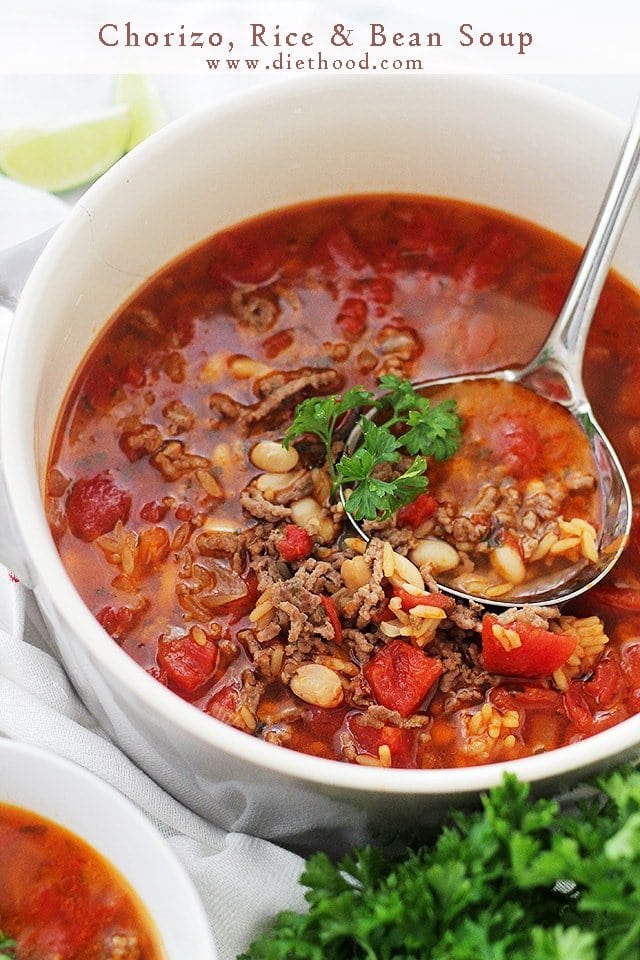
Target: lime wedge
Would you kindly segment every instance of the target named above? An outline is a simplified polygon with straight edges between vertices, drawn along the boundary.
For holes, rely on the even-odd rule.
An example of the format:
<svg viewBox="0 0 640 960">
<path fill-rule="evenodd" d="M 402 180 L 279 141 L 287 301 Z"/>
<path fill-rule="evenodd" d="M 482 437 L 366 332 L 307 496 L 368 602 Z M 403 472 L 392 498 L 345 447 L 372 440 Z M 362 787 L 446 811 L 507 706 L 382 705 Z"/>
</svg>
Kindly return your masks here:
<svg viewBox="0 0 640 960">
<path fill-rule="evenodd" d="M 131 124 L 130 136 L 127 145 L 127 151 L 131 149 L 167 123 L 167 116 L 164 106 L 154 83 L 148 77 L 141 75 L 123 75 L 116 81 L 115 102 L 128 107 Z"/>
<path fill-rule="evenodd" d="M 101 175 L 126 152 L 131 130 L 128 108 L 120 105 L 88 118 L 50 128 L 14 130 L 0 135 L 0 171 L 18 181 L 55 193 L 66 191 L 89 183 Z"/>
</svg>

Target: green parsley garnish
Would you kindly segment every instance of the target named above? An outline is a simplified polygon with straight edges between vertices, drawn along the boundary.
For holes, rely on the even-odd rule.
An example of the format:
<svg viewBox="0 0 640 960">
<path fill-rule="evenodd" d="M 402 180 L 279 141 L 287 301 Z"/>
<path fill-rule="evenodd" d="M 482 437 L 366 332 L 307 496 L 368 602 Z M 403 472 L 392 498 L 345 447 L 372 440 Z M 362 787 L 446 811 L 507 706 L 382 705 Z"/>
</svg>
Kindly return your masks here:
<svg viewBox="0 0 640 960">
<path fill-rule="evenodd" d="M 400 507 L 413 501 L 418 495 L 426 490 L 428 483 L 425 473 L 427 464 L 423 457 L 416 457 L 412 465 L 404 472 L 391 481 L 383 481 L 372 476 L 364 470 L 360 472 L 351 469 L 344 475 L 344 482 L 355 484 L 346 499 L 346 508 L 356 520 L 374 520 L 380 515 L 382 519 L 396 512 Z M 343 458 L 350 461 L 354 458 Z"/>
<path fill-rule="evenodd" d="M 361 387 L 351 388 L 340 397 L 334 396 L 309 398 L 297 406 L 293 422 L 284 436 L 284 444 L 287 448 L 294 439 L 306 433 L 314 434 L 323 442 L 334 493 L 341 484 L 351 489 L 346 497 L 346 509 L 356 521 L 385 519 L 410 502 L 427 489 L 427 458 L 446 459 L 454 454 L 460 443 L 460 419 L 455 410 L 455 402 L 451 400 L 432 405 L 431 401 L 417 392 L 410 381 L 392 374 L 380 377 L 380 385 L 385 392 L 379 397 Z M 362 442 L 352 454 L 344 455 L 336 462 L 334 452 L 336 427 L 344 415 L 364 408 L 374 408 L 386 418 L 379 424 L 364 416 L 357 421 L 362 431 Z M 402 450 L 415 458 L 411 466 L 393 480 L 385 481 L 374 477 L 374 468 L 381 463 L 398 463 Z"/>
<path fill-rule="evenodd" d="M 283 439 L 284 446 L 288 448 L 293 439 L 307 433 L 315 434 L 324 443 L 331 480 L 335 488 L 338 482 L 332 448 L 336 428 L 341 418 L 347 413 L 372 404 L 375 399 L 374 394 L 360 387 L 348 389 L 341 397 L 334 395 L 323 397 L 312 397 L 305 400 L 297 406 L 294 418 Z"/>
<path fill-rule="evenodd" d="M 0 930 L 0 960 L 16 960 L 15 947 L 17 941 Z"/>
<path fill-rule="evenodd" d="M 307 913 L 282 912 L 272 928 L 252 945 L 240 960 L 421 960 L 627 960 L 640 956 L 640 771 L 622 770 L 600 779 L 590 797 L 575 810 L 563 809 L 554 799 L 533 800 L 528 786 L 507 775 L 503 784 L 484 796 L 482 811 L 454 813 L 437 834 L 414 842 L 392 855 L 379 848 L 361 847 L 337 864 L 320 852 L 309 859 L 301 878 L 309 908 Z"/>
</svg>

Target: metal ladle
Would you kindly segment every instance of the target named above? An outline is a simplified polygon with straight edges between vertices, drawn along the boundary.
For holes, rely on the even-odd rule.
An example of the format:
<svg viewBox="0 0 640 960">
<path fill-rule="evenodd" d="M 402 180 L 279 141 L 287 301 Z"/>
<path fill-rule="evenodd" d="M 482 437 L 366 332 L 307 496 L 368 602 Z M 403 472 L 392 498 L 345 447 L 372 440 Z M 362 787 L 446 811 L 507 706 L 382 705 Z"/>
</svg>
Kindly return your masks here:
<svg viewBox="0 0 640 960">
<path fill-rule="evenodd" d="M 516 587 L 505 599 L 486 598 L 481 595 L 469 593 L 445 583 L 439 583 L 443 590 L 461 600 L 484 601 L 494 607 L 508 608 L 534 602 L 547 605 L 567 602 L 588 590 L 608 573 L 619 558 L 628 540 L 632 517 L 632 500 L 628 482 L 614 449 L 595 418 L 583 386 L 582 367 L 586 341 L 595 310 L 623 229 L 640 186 L 640 104 L 636 111 L 567 298 L 544 344 L 533 360 L 521 369 L 508 368 L 472 375 L 464 375 L 414 383 L 415 388 L 424 390 L 446 385 L 483 380 L 500 380 L 526 387 L 546 399 L 564 406 L 579 422 L 587 438 L 595 463 L 602 507 L 601 525 L 597 546 L 599 563 L 579 563 L 568 568 L 559 576 L 540 577 Z M 360 441 L 361 431 L 357 426 L 348 437 L 344 452 L 352 453 Z M 359 535 L 367 541 L 368 537 L 357 523 L 350 518 Z M 342 489 L 339 497 L 347 504 Z"/>
</svg>

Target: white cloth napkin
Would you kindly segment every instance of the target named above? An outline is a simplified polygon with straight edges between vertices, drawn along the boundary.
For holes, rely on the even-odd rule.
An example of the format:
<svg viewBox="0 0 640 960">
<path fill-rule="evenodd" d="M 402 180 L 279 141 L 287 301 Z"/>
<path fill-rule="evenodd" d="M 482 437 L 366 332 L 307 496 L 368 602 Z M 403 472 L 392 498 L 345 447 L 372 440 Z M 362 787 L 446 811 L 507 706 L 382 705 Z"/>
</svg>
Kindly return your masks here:
<svg viewBox="0 0 640 960">
<path fill-rule="evenodd" d="M 41 747 L 80 764 L 114 786 L 146 814 L 173 848 L 197 887 L 210 920 L 221 960 L 232 960 L 247 947 L 280 909 L 304 909 L 303 889 L 297 884 L 302 865 L 302 858 L 267 841 L 236 833 L 226 833 L 193 813 L 159 787 L 115 746 L 84 707 L 50 648 L 45 628 L 31 593 L 11 579 L 7 571 L 0 566 L 0 735 Z"/>
</svg>

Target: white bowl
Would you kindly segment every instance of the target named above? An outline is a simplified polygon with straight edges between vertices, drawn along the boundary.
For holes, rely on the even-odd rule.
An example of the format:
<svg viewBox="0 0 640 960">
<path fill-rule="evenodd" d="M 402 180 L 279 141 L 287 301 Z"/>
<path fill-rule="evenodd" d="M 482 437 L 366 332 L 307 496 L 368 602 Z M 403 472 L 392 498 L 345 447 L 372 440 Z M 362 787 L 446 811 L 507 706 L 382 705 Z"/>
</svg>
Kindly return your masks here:
<svg viewBox="0 0 640 960">
<path fill-rule="evenodd" d="M 0 803 L 22 808 L 60 825 L 86 842 L 118 870 L 138 896 L 155 925 L 168 960 L 182 960 L 186 957 L 215 960 L 216 954 L 206 914 L 194 886 L 170 848 L 142 813 L 113 788 L 75 764 L 33 747 L 0 738 Z"/>
<path fill-rule="evenodd" d="M 275 85 L 170 125 L 119 163 L 85 195 L 45 249 L 21 296 L 7 351 L 0 396 L 0 449 L 7 504 L 3 529 L 14 532 L 2 545 L 3 559 L 31 582 L 64 664 L 85 702 L 123 749 L 152 776 L 192 808 L 222 826 L 303 845 L 307 836 L 314 845 L 329 844 L 379 823 L 432 820 L 449 807 L 500 781 L 507 767 L 545 792 L 558 789 L 573 777 L 635 750 L 640 740 L 640 716 L 561 750 L 511 763 L 446 770 L 386 770 L 339 763 L 297 753 L 255 739 L 197 711 L 147 676 L 101 629 L 79 597 L 60 562 L 42 508 L 41 489 L 51 435 L 69 381 L 97 333 L 122 302 L 159 267 L 216 230 L 265 211 L 312 198 L 357 193 L 394 192 L 451 196 L 505 210 L 584 243 L 623 138 L 622 124 L 592 107 L 541 87 L 500 78 L 450 76 L 444 77 L 344 77 Z M 640 281 L 640 218 L 636 209 L 629 222 L 615 263 L 634 282 Z"/>
</svg>

